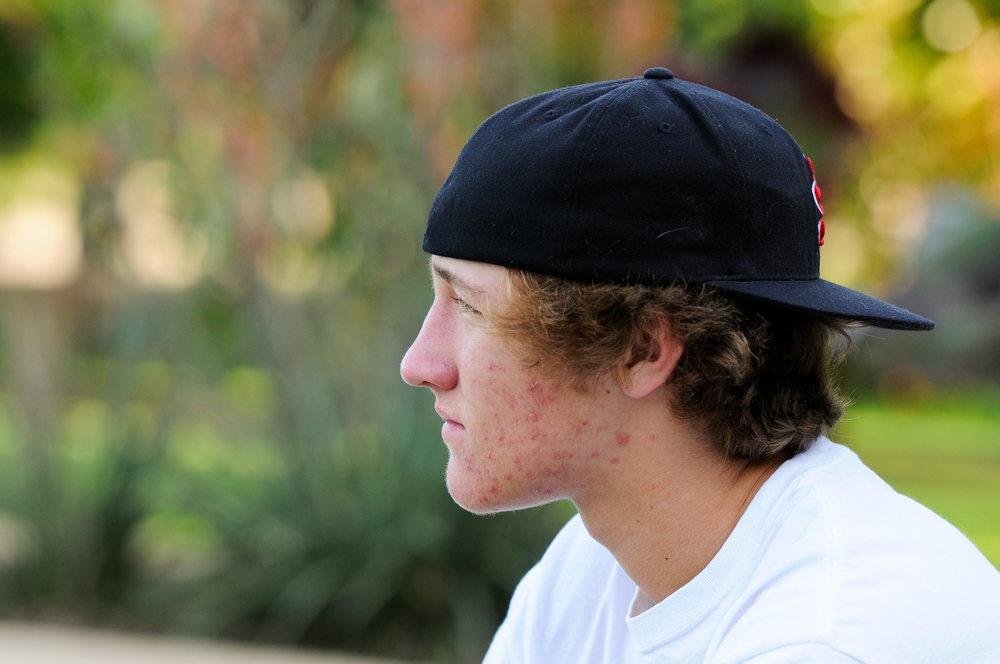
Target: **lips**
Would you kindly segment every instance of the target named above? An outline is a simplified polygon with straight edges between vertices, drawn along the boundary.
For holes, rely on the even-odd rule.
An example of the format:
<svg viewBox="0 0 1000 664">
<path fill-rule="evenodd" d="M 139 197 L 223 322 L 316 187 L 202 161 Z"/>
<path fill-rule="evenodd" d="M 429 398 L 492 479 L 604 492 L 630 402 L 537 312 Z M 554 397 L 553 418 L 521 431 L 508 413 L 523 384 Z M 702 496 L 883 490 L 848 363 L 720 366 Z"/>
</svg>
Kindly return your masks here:
<svg viewBox="0 0 1000 664">
<path fill-rule="evenodd" d="M 442 428 L 442 437 L 446 442 L 449 438 L 462 432 L 464 432 L 465 428 L 461 423 L 451 418 L 448 413 L 441 409 L 435 406 L 435 410 L 444 421 Z"/>
<path fill-rule="evenodd" d="M 447 423 L 462 426 L 461 423 L 456 420 L 452 417 L 443 409 L 435 406 L 435 410 L 440 417 Z"/>
</svg>

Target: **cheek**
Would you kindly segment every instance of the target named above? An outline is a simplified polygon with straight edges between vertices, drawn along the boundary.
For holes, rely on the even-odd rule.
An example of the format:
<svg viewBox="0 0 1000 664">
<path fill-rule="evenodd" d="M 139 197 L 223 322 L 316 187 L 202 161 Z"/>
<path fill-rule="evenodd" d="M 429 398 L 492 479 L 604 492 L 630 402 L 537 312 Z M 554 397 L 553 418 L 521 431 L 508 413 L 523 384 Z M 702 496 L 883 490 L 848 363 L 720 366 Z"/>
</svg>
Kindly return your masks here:
<svg viewBox="0 0 1000 664">
<path fill-rule="evenodd" d="M 475 400 L 474 411 L 470 416 L 480 423 L 479 439 L 484 443 L 491 443 L 501 449 L 527 448 L 545 443 L 552 438 L 559 413 L 559 405 L 552 389 L 544 385 L 532 373 L 522 370 L 511 370 L 498 363 L 490 363 L 470 386 L 478 396 Z"/>
<path fill-rule="evenodd" d="M 465 373 L 463 391 L 468 439 L 453 449 L 448 471 L 449 488 L 457 503 L 473 511 L 485 511 L 537 504 L 568 495 L 577 483 L 586 482 L 587 475 L 599 466 L 617 463 L 629 441 L 628 434 L 615 433 L 603 425 L 607 404 L 541 379 L 532 371 L 519 366 L 513 361 L 481 354 L 466 358 L 466 367 L 476 368 Z"/>
</svg>

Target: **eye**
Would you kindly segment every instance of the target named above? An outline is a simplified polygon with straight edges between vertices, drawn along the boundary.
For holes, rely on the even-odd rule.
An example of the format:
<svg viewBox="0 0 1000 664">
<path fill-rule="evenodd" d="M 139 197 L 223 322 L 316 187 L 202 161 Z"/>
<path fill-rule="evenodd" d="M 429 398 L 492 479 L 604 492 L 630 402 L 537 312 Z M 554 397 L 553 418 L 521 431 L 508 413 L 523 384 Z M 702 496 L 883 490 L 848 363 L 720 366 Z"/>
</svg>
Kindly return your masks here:
<svg viewBox="0 0 1000 664">
<path fill-rule="evenodd" d="M 451 299 L 457 304 L 464 314 L 465 313 L 478 315 L 481 313 L 462 299 L 458 297 L 452 297 Z"/>
</svg>

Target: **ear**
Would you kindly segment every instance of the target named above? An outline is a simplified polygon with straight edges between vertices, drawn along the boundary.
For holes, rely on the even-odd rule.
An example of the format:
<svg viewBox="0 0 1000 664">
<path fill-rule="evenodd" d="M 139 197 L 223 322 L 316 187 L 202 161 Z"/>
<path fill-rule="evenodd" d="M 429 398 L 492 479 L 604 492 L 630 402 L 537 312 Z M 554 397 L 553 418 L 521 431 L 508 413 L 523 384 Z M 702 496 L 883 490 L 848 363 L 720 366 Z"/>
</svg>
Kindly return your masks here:
<svg viewBox="0 0 1000 664">
<path fill-rule="evenodd" d="M 621 389 L 627 395 L 634 398 L 643 398 L 668 381 L 683 353 L 683 347 L 672 333 L 670 324 L 666 319 L 662 319 L 650 332 L 652 337 L 653 352 L 649 358 L 638 362 L 629 368 L 630 382 Z"/>
</svg>

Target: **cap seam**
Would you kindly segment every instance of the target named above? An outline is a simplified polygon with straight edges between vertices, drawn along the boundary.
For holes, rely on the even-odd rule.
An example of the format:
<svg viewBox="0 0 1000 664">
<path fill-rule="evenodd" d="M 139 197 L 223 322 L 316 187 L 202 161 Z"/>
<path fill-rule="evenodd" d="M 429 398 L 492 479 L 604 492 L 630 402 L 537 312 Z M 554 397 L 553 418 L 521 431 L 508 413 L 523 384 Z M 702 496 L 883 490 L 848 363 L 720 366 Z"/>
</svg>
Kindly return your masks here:
<svg viewBox="0 0 1000 664">
<path fill-rule="evenodd" d="M 731 151 L 732 156 L 739 174 L 742 193 L 743 210 L 739 235 L 739 253 L 742 262 L 745 262 L 746 235 L 749 221 L 749 200 L 747 177 L 739 154 L 730 135 L 729 125 L 724 123 L 711 107 L 703 102 L 699 96 L 691 95 L 691 102 L 696 105 L 714 119 L 720 129 L 720 133 L 727 143 Z"/>
<path fill-rule="evenodd" d="M 636 79 L 625 79 L 625 83 L 606 103 L 600 110 L 592 128 L 583 145 L 576 165 L 573 184 L 570 194 L 570 203 L 564 215 L 562 231 L 562 237 L 560 243 L 560 260 L 567 264 L 568 269 L 572 269 L 572 259 L 567 257 L 566 248 L 569 224 L 577 208 L 577 194 L 579 190 L 581 175 L 584 165 L 590 160 L 592 148 L 598 132 L 602 131 L 601 125 L 607 113 L 612 106 L 635 87 L 629 83 L 641 83 L 646 79 Z"/>
</svg>

